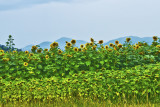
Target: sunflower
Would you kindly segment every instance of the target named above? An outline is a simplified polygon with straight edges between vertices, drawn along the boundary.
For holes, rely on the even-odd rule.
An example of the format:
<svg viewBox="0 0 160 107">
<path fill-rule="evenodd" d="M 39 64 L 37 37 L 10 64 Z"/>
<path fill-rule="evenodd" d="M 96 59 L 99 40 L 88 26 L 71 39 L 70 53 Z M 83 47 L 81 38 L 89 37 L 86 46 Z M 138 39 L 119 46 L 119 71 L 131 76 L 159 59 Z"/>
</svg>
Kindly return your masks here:
<svg viewBox="0 0 160 107">
<path fill-rule="evenodd" d="M 62 52 L 59 48 L 58 53 L 59 54 L 63 53 Z"/>
<path fill-rule="evenodd" d="M 4 53 L 4 50 L 0 50 L 0 52 Z"/>
<path fill-rule="evenodd" d="M 30 51 L 25 51 L 26 54 L 30 53 L 28 52 Z"/>
<path fill-rule="evenodd" d="M 122 44 L 118 44 L 118 47 L 121 48 L 122 48 Z"/>
<path fill-rule="evenodd" d="M 52 57 L 54 54 L 55 53 L 51 53 Z"/>
<path fill-rule="evenodd" d="M 47 55 L 44 57 L 47 59 L 50 57 Z"/>
<path fill-rule="evenodd" d="M 76 40 L 72 39 L 71 42 L 74 46 L 75 42 L 76 44 Z"/>
<path fill-rule="evenodd" d="M 109 48 L 108 45 L 105 45 L 105 49 L 108 49 Z"/>
<path fill-rule="evenodd" d="M 67 55 L 67 57 L 72 57 L 72 55 Z"/>
<path fill-rule="evenodd" d="M 103 40 L 101 40 L 100 39 L 99 44 L 103 44 Z"/>
<path fill-rule="evenodd" d="M 33 56 L 33 53 L 30 53 L 29 56 Z"/>
<path fill-rule="evenodd" d="M 17 51 L 13 51 L 13 53 L 17 53 Z"/>
<path fill-rule="evenodd" d="M 75 46 L 73 50 L 77 52 L 78 50 L 77 46 L 76 48 Z"/>
<path fill-rule="evenodd" d="M 39 47 L 34 46 L 32 46 L 32 50 L 35 50 Z"/>
<path fill-rule="evenodd" d="M 81 48 L 79 48 L 78 51 L 81 51 Z"/>
<path fill-rule="evenodd" d="M 55 41 L 49 46 L 52 48 L 54 48 L 58 46 L 58 42 L 55 42 Z"/>
<path fill-rule="evenodd" d="M 139 51 L 139 55 L 144 55 L 144 51 L 140 52 Z"/>
<path fill-rule="evenodd" d="M 70 47 L 65 46 L 65 50 L 68 50 Z"/>
<path fill-rule="evenodd" d="M 96 48 L 95 44 L 92 48 L 94 51 Z"/>
<path fill-rule="evenodd" d="M 80 45 L 80 48 L 83 48 L 84 46 L 85 45 Z"/>
<path fill-rule="evenodd" d="M 155 46 L 158 48 L 160 48 L 160 45 Z"/>
<path fill-rule="evenodd" d="M 102 49 L 104 49 L 104 46 L 101 46 Z"/>
<path fill-rule="evenodd" d="M 48 51 L 48 49 L 44 49 L 44 51 Z"/>
<path fill-rule="evenodd" d="M 86 47 L 89 46 L 89 43 L 86 43 L 85 45 Z"/>
<path fill-rule="evenodd" d="M 6 54 L 2 53 L 1 52 L 0 56 L 4 56 Z"/>
<path fill-rule="evenodd" d="M 146 43 L 142 44 L 145 46 L 148 46 L 148 44 Z"/>
<path fill-rule="evenodd" d="M 111 52 L 112 52 L 112 49 L 109 48 L 108 51 Z"/>
<path fill-rule="evenodd" d="M 91 46 L 93 46 L 93 42 L 92 42 L 88 44 Z"/>
<path fill-rule="evenodd" d="M 112 47 L 113 47 L 113 43 L 108 44 Z"/>
<path fill-rule="evenodd" d="M 132 38 L 126 38 L 126 40 L 128 43 L 131 39 Z"/>
<path fill-rule="evenodd" d="M 9 58 L 4 58 L 2 59 L 5 63 L 5 61 L 9 61 Z"/>
<path fill-rule="evenodd" d="M 28 66 L 28 63 L 26 62 L 24 62 L 24 66 Z"/>
<path fill-rule="evenodd" d="M 71 47 L 73 45 L 69 42 L 65 45 L 67 45 L 67 47 Z"/>
<path fill-rule="evenodd" d="M 115 48 L 114 46 L 114 50 L 117 50 L 116 46 Z"/>
<path fill-rule="evenodd" d="M 90 38 L 91 42 L 94 42 L 94 39 L 92 38 Z"/>
<path fill-rule="evenodd" d="M 41 49 L 37 49 L 37 52 L 40 53 L 43 51 Z"/>
<path fill-rule="evenodd" d="M 118 39 L 117 41 L 116 39 L 115 44 L 118 45 L 119 43 Z"/>
<path fill-rule="evenodd" d="M 157 36 L 153 36 L 153 40 L 156 41 L 157 41 L 158 37 L 157 39 Z"/>
</svg>

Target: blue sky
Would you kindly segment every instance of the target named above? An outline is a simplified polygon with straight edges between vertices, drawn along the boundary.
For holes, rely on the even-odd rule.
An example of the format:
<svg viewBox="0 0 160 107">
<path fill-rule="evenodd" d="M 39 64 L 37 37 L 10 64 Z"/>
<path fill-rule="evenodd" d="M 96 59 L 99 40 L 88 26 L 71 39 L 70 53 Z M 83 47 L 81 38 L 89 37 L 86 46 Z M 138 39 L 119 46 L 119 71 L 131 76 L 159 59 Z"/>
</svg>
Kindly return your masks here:
<svg viewBox="0 0 160 107">
<path fill-rule="evenodd" d="M 84 40 L 90 42 L 91 36 L 95 41 L 104 40 L 104 42 L 121 37 L 128 36 L 148 37 L 159 36 L 160 30 L 159 31 L 160 25 L 160 0 L 0 0 L 0 44 L 5 45 L 8 40 L 8 36 L 11 34 L 13 37 L 16 48 L 22 48 L 27 45 L 34 44 L 38 44 L 42 42 L 47 41 L 53 42 L 58 39 L 62 37 L 66 37 L 78 40 Z"/>
</svg>

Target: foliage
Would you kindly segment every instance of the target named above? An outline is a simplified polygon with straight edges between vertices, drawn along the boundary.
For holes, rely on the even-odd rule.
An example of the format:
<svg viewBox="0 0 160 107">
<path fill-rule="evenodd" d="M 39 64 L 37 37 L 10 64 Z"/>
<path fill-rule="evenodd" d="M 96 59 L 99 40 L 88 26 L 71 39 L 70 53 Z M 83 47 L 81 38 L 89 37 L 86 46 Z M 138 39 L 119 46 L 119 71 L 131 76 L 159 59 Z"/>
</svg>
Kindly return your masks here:
<svg viewBox="0 0 160 107">
<path fill-rule="evenodd" d="M 13 40 L 11 35 L 9 35 L 8 43 L 7 41 L 6 43 L 6 47 L 5 45 L 1 45 L 0 43 L 0 49 L 4 50 L 6 52 L 13 51 L 15 49 L 19 52 L 23 50 L 16 48 L 15 48 L 11 45 L 16 45 L 13 43 L 14 38 Z M 11 43 L 12 43 L 13 44 L 11 44 Z M 7 47 L 8 46 L 10 47 Z"/>
<path fill-rule="evenodd" d="M 6 53 L 1 50 L 0 53 L 0 80 L 1 88 L 0 86 L 1 98 L 0 98 L 2 102 L 13 101 L 27 101 L 29 102 L 33 100 L 40 101 L 54 101 L 59 99 L 63 100 L 73 98 L 77 99 L 84 98 L 99 99 L 100 101 L 109 100 L 114 103 L 121 101 L 126 101 L 128 102 L 133 100 L 143 102 L 159 102 L 160 96 L 160 76 L 159 78 L 160 72 L 159 64 L 160 60 L 160 46 L 158 42 L 154 42 L 158 39 L 154 36 L 154 41 L 151 46 L 139 42 L 131 47 L 130 42 L 130 38 L 126 38 L 126 43 L 122 45 L 115 41 L 115 45 L 111 43 L 110 46 L 103 46 L 103 40 L 100 40 L 97 45 L 91 37 L 91 43 L 87 43 L 84 48 L 81 44 L 81 48 L 73 47 L 72 44 L 74 45 L 76 41 L 72 39 L 71 43 L 67 42 L 65 51 L 61 51 L 58 47 L 58 42 L 53 42 L 50 46 L 50 50 L 46 49 L 38 49 L 38 46 L 32 46 L 32 52 L 30 53 L 27 51 L 19 53 L 15 51 L 10 53 Z M 98 51 L 94 49 L 100 44 Z"/>
</svg>

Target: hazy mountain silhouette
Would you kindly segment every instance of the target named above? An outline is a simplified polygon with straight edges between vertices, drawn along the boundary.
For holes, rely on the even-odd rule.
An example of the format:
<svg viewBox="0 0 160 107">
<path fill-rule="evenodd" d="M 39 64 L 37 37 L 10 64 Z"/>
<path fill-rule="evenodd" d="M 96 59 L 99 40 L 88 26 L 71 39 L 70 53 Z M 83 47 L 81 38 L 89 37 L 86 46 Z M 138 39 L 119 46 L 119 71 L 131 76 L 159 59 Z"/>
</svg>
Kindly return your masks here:
<svg viewBox="0 0 160 107">
<path fill-rule="evenodd" d="M 135 43 L 141 42 L 145 41 L 144 42 L 148 43 L 148 45 L 151 45 L 153 41 L 153 37 L 141 37 L 143 38 L 136 36 L 125 36 L 127 37 L 122 37 L 108 41 L 109 42 L 104 43 L 104 45 L 109 45 L 109 43 L 111 43 L 115 44 L 116 39 L 117 41 L 118 39 L 119 43 L 124 44 L 126 40 L 126 38 L 131 38 L 130 42 L 131 41 L 132 42 L 131 45 L 135 45 Z M 159 41 L 158 39 L 157 41 Z"/>
<path fill-rule="evenodd" d="M 70 38 L 63 37 L 59 39 L 54 42 L 58 42 L 59 47 L 61 50 L 65 50 L 66 42 L 66 41 L 71 42 L 72 39 Z M 46 41 L 44 42 L 43 42 L 39 44 L 34 44 L 35 45 L 39 45 L 40 47 L 38 48 L 46 49 L 44 48 L 50 49 L 50 44 L 51 44 L 55 41 L 52 42 Z M 84 44 L 88 42 L 81 40 L 76 40 L 76 42 L 75 47 L 79 47 L 80 49 L 80 45 L 82 44 L 86 45 Z M 33 44 L 31 45 L 27 45 L 26 47 L 22 48 L 22 51 L 27 51 L 25 50 L 31 51 L 31 49 L 33 45 Z"/>
<path fill-rule="evenodd" d="M 131 38 L 130 42 L 131 41 L 132 43 L 130 44 L 134 45 L 134 44 L 139 42 L 143 42 L 143 41 L 149 44 L 150 45 L 151 45 L 153 41 L 153 37 L 144 37 L 140 38 L 142 37 L 132 36 L 124 36 L 126 37 L 122 37 L 115 39 L 111 40 L 107 42 L 104 41 L 106 40 L 103 40 L 104 44 L 103 42 L 103 46 L 108 45 L 109 47 L 109 43 L 111 43 L 115 44 L 116 39 L 117 41 L 118 39 L 119 43 L 124 44 L 126 40 L 126 38 Z M 61 50 L 65 50 L 66 42 L 66 41 L 71 42 L 72 39 L 71 38 L 63 37 L 55 41 L 55 42 L 58 42 L 59 47 Z M 38 48 L 46 49 L 44 48 L 50 49 L 50 44 L 54 42 L 53 40 L 53 42 L 46 41 L 44 42 L 43 42 L 39 44 L 34 44 L 35 45 L 39 45 L 40 47 Z M 76 40 L 76 43 L 74 47 L 76 47 L 80 48 L 81 43 L 82 44 L 85 45 L 87 42 L 88 44 L 88 42 L 81 40 Z M 25 50 L 31 51 L 31 49 L 33 45 L 32 43 L 32 45 L 29 45 L 23 48 L 22 47 L 22 51 L 27 51 Z M 97 44 L 99 40 L 95 40 L 96 42 Z M 158 39 L 157 41 L 159 41 Z"/>
</svg>

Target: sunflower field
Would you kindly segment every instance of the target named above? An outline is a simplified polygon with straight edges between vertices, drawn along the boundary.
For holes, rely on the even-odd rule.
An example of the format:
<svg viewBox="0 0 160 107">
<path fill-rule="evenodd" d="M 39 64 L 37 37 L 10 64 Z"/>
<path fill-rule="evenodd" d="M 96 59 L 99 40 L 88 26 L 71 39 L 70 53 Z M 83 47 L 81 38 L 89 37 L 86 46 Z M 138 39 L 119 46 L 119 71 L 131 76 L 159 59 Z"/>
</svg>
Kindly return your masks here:
<svg viewBox="0 0 160 107">
<path fill-rule="evenodd" d="M 156 41 L 159 39 L 155 36 L 153 36 L 153 41 L 151 46 L 146 43 L 139 42 L 134 45 L 131 45 L 131 38 L 126 38 L 125 44 L 121 44 L 116 39 L 115 44 L 111 43 L 109 45 L 103 46 L 103 40 L 100 40 L 97 44 L 92 37 L 91 39 L 91 43 L 86 43 L 85 45 L 81 45 L 80 48 L 74 47 L 76 40 L 72 39 L 71 42 L 66 42 L 65 50 L 63 51 L 58 48 L 58 43 L 54 42 L 50 45 L 50 49 L 44 49 L 44 50 L 37 45 L 36 46 L 32 46 L 31 53 L 27 51 L 23 52 L 19 52 L 15 51 L 7 52 L 0 50 L 0 104 L 6 104 L 10 102 L 16 104 L 21 103 L 25 101 L 28 103 L 35 102 L 46 102 L 50 103 L 61 100 L 66 101 L 80 101 L 80 99 L 86 100 L 89 99 L 94 102 L 95 101 L 101 101 L 115 103 L 123 102 L 124 103 L 131 103 L 133 102 L 137 104 L 144 103 L 156 103 L 160 102 L 160 43 Z"/>
</svg>

